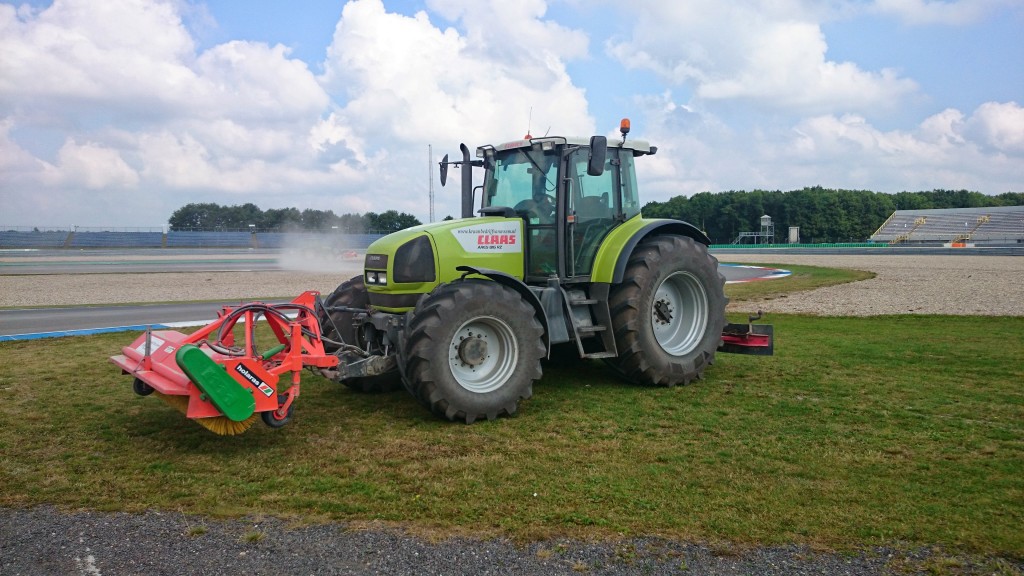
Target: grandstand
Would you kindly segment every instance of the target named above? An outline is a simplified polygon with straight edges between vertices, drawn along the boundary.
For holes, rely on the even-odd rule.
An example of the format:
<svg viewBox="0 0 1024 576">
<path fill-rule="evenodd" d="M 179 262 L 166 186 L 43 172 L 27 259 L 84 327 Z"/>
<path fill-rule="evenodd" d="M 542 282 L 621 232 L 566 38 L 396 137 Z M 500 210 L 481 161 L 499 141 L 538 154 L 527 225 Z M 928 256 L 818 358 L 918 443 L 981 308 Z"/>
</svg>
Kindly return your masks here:
<svg viewBox="0 0 1024 576">
<path fill-rule="evenodd" d="M 896 210 L 870 238 L 871 242 L 882 242 L 890 244 L 948 244 L 953 245 L 976 244 L 1024 244 L 1024 206 L 1007 206 L 1003 207 L 913 210 Z"/>
</svg>

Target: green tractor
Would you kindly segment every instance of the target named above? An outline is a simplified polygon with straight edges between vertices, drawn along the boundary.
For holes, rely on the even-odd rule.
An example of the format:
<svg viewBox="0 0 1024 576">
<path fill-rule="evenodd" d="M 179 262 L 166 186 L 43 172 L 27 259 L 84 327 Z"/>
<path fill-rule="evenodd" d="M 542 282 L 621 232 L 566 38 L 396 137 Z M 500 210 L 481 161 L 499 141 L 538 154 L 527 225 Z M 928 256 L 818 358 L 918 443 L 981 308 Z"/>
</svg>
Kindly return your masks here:
<svg viewBox="0 0 1024 576">
<path fill-rule="evenodd" d="M 708 253 L 709 238 L 696 227 L 680 220 L 642 218 L 634 166 L 635 159 L 656 153 L 658 149 L 641 140 L 627 140 L 628 120 L 622 121 L 622 141 L 610 142 L 602 135 L 586 139 L 548 136 L 477 147 L 475 160 L 463 143 L 461 161 L 441 161 L 441 181 L 444 186 L 449 164 L 461 167 L 463 218 L 409 228 L 376 240 L 367 250 L 364 273 L 343 283 L 325 299 L 320 321 L 328 351 L 341 358 L 337 369 L 318 369 L 322 375 L 364 392 L 391 390 L 403 386 L 438 416 L 469 423 L 515 413 L 521 400 L 531 397 L 533 383 L 542 377 L 542 362 L 557 344 L 574 345 L 579 357 L 600 359 L 627 380 L 644 385 L 667 386 L 686 384 L 702 376 L 718 351 L 772 354 L 771 326 L 726 324 L 724 283 L 716 258 Z M 484 169 L 483 186 L 473 187 L 473 167 Z M 474 197 L 479 189 L 482 203 L 474 215 Z"/>
</svg>

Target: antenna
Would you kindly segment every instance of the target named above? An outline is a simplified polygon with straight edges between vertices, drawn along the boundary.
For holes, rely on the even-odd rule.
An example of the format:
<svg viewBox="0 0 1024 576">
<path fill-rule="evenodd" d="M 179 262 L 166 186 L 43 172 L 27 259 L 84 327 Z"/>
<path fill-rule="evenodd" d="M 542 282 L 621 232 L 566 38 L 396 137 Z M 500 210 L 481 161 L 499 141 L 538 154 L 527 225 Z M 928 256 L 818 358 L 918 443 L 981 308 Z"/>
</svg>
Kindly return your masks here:
<svg viewBox="0 0 1024 576">
<path fill-rule="evenodd" d="M 532 121 L 532 105 L 529 110 L 528 125 L 528 129 L 524 139 L 528 140 L 532 139 L 531 131 Z"/>
<path fill-rule="evenodd" d="M 432 145 L 428 144 L 428 179 L 429 201 L 429 220 L 431 224 L 435 221 L 434 198 L 433 173 L 432 170 Z"/>
</svg>

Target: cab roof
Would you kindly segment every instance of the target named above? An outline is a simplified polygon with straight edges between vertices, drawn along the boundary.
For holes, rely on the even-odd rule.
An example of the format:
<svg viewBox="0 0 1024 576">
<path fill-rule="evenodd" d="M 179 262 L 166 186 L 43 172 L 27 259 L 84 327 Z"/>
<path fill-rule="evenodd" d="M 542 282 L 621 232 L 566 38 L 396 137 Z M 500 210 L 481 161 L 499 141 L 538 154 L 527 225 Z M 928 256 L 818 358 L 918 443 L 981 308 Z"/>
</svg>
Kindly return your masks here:
<svg viewBox="0 0 1024 576">
<path fill-rule="evenodd" d="M 550 147 L 567 145 L 578 146 L 590 146 L 590 138 L 579 137 L 545 136 L 511 141 L 496 145 L 484 145 L 478 147 L 476 153 L 477 157 L 483 157 L 486 150 L 501 151 L 530 148 L 537 146 L 545 147 L 545 143 Z M 631 140 L 609 139 L 607 144 L 608 148 L 620 148 L 633 150 L 635 156 L 653 154 L 657 151 L 657 147 L 653 147 L 645 140 Z"/>
</svg>

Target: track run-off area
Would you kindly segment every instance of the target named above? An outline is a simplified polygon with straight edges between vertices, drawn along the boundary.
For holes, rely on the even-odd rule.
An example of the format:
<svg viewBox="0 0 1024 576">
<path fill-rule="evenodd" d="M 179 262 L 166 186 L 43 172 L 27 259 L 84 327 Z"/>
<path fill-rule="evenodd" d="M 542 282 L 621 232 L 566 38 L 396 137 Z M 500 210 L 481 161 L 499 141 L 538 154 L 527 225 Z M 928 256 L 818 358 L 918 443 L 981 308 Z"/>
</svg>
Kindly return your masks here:
<svg viewBox="0 0 1024 576">
<path fill-rule="evenodd" d="M 287 301 L 307 289 L 329 294 L 339 283 L 361 272 L 362 254 L 321 254 L 267 250 L 160 250 L 0 250 L 0 341 L 143 329 L 150 327 L 202 325 L 214 318 L 221 306 L 253 300 Z M 770 280 L 788 277 L 787 265 L 803 265 L 867 270 L 877 275 L 870 280 L 819 289 L 767 302 L 747 302 L 729 310 L 808 313 L 830 315 L 918 314 L 999 315 L 1024 316 L 1024 258 L 979 250 L 959 252 L 941 249 L 821 250 L 766 249 L 741 251 L 730 249 L 712 251 L 721 262 L 720 269 L 730 283 Z"/>
<path fill-rule="evenodd" d="M 187 250 L 161 251 L 157 254 L 147 251 L 120 250 L 112 251 L 69 251 L 56 250 L 36 251 L 20 250 L 16 251 L 0 251 L 0 277 L 49 276 L 52 285 L 77 282 L 82 275 L 103 275 L 116 291 L 120 275 L 137 275 L 192 274 L 194 282 L 206 282 L 208 274 L 258 274 L 298 272 L 303 269 L 337 273 L 337 284 L 355 274 L 364 254 L 344 254 L 331 258 L 315 258 L 309 254 L 284 254 L 279 251 L 240 251 L 216 252 Z M 90 303 L 63 307 L 60 302 L 0 310 L 0 341 L 8 341 L 95 334 L 99 333 L 172 328 L 205 325 L 214 319 L 221 306 L 238 302 L 227 300 L 221 302 L 150 303 L 135 305 L 98 305 Z M 788 270 L 759 266 L 723 263 L 721 269 L 729 284 L 786 277 Z M 124 302 L 146 301 L 144 293 L 133 297 Z M 305 289 L 297 287 L 296 294 Z"/>
</svg>

